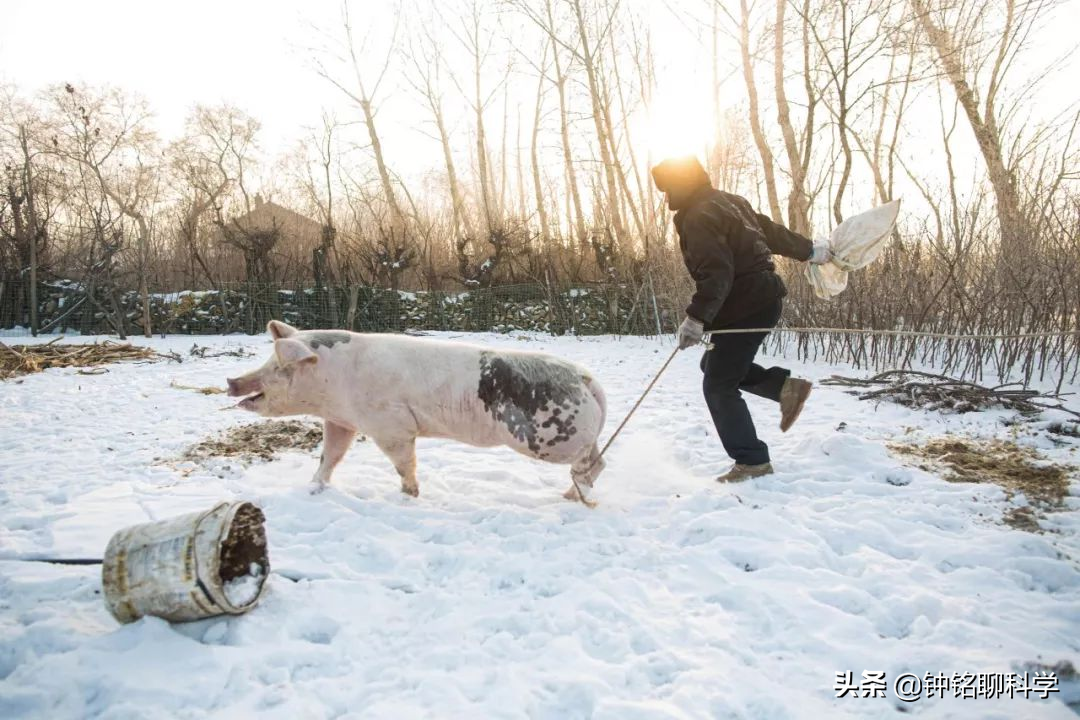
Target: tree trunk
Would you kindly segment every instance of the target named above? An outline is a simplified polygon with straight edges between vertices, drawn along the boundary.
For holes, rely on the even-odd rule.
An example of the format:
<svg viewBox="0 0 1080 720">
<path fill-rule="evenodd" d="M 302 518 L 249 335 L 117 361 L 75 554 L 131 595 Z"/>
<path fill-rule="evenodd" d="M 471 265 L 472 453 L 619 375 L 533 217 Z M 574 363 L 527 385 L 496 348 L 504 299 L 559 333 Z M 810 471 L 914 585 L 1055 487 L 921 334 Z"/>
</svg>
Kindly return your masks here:
<svg viewBox="0 0 1080 720">
<path fill-rule="evenodd" d="M 436 99 L 432 101 L 432 109 L 440 136 L 447 173 L 455 223 L 455 229 L 459 232 L 464 232 L 467 237 L 476 239 L 476 231 L 472 224 L 472 218 L 468 215 L 463 198 L 453 159 L 449 136 L 447 131 L 440 102 Z"/>
<path fill-rule="evenodd" d="M 526 192 L 524 176 L 524 167 L 521 139 L 521 119 L 520 106 L 519 104 L 516 115 L 516 133 L 515 146 L 518 199 L 518 210 L 517 214 L 523 224 L 527 220 L 528 214 L 526 199 Z"/>
<path fill-rule="evenodd" d="M 638 237 L 644 237 L 645 233 L 644 222 L 641 211 L 630 187 L 626 172 L 617 152 L 617 146 L 613 146 L 613 151 L 615 167 L 631 217 L 634 222 Z M 613 58 L 613 68 L 615 85 L 618 92 L 619 101 L 622 117 L 623 128 L 627 126 L 628 114 L 622 88 L 622 83 L 618 68 L 617 58 Z M 614 138 L 614 127 L 611 115 L 611 104 L 610 93 L 605 92 L 605 119 L 608 131 L 610 137 Z M 634 169 L 639 194 L 642 190 L 642 185 L 637 170 L 635 157 L 632 142 L 628 142 L 627 150 L 631 168 Z"/>
<path fill-rule="evenodd" d="M 501 226 L 506 217 L 507 200 L 508 176 L 507 166 L 508 160 L 507 146 L 508 126 L 508 103 L 509 93 L 503 92 L 504 103 L 504 107 L 501 137 L 500 174 L 499 191 L 499 198 L 497 210 Z"/>
<path fill-rule="evenodd" d="M 19 131 L 20 143 L 23 155 L 23 187 L 27 213 L 27 238 L 29 242 L 29 279 L 30 325 L 32 335 L 36 337 L 38 333 L 39 320 L 38 315 L 38 285 L 37 281 L 38 261 L 38 243 L 42 231 L 36 207 L 28 139 L 25 126 L 20 126 Z"/>
<path fill-rule="evenodd" d="M 149 262 L 149 227 L 141 213 L 133 212 L 138 228 L 139 278 L 139 290 L 142 309 L 142 325 L 145 338 L 152 337 L 152 326 L 149 295 L 147 281 L 147 269 Z"/>
<path fill-rule="evenodd" d="M 573 222 L 579 244 L 585 242 L 587 235 L 587 230 L 581 201 L 579 185 L 575 169 L 569 130 L 568 108 L 565 85 L 567 79 L 563 73 L 556 41 L 552 37 L 552 46 L 556 76 L 556 85 L 559 97 L 560 113 L 560 130 L 564 162 L 567 174 L 567 180 L 573 207 Z M 548 10 L 550 15 L 550 4 Z"/>
<path fill-rule="evenodd" d="M 361 105 L 369 138 L 376 163 L 382 188 L 391 213 L 394 231 L 403 232 L 406 225 L 405 218 L 398 203 L 395 195 L 377 131 L 371 101 L 361 87 Z"/>
<path fill-rule="evenodd" d="M 23 270 L 22 265 L 24 258 L 22 254 L 22 248 L 28 241 L 22 207 L 25 201 L 24 195 L 16 190 L 13 182 L 8 185 L 8 204 L 10 208 L 14 227 L 14 237 L 17 250 L 16 254 L 19 274 L 21 275 Z M 23 285 L 22 301 L 29 305 L 28 310 L 33 313 L 32 297 L 29 286 Z M 22 312 L 16 312 L 16 323 L 21 326 L 22 322 Z"/>
<path fill-rule="evenodd" d="M 807 98 L 806 118 L 803 131 L 802 144 L 802 174 L 805 192 L 809 193 L 808 182 L 808 175 L 811 161 L 814 138 L 814 123 L 817 100 L 811 69 L 810 48 L 810 12 L 811 0 L 804 0 L 802 15 L 803 75 L 804 88 Z M 811 230 L 809 216 L 812 204 L 812 198 L 808 193 L 806 197 L 807 217 L 807 231 Z"/>
<path fill-rule="evenodd" d="M 838 111 L 837 116 L 837 128 L 843 154 L 844 164 L 834 198 L 833 207 L 833 217 L 838 226 L 843 220 L 842 204 L 852 167 L 852 153 L 850 144 L 848 122 L 848 89 L 851 73 L 850 45 L 851 41 L 848 24 L 848 6 L 846 2 L 840 2 L 840 11 L 842 20 L 841 39 L 843 54 L 837 86 Z"/>
<path fill-rule="evenodd" d="M 968 120 L 987 167 L 989 179 L 995 195 L 1004 256 L 1018 261 L 1024 257 L 1025 243 L 1030 239 L 1027 224 L 1022 215 L 1020 198 L 1014 173 L 1006 164 L 1003 155 L 1000 135 L 992 112 L 987 112 L 985 118 L 980 111 L 978 98 L 967 77 L 966 71 L 962 64 L 962 54 L 946 29 L 936 26 L 931 18 L 927 0 L 911 0 L 918 20 L 937 56 Z"/>
<path fill-rule="evenodd" d="M 760 116 L 757 90 L 754 76 L 749 44 L 749 10 L 746 0 L 740 0 L 741 17 L 740 28 L 740 45 L 744 80 L 747 86 L 750 124 L 755 143 L 762 160 L 763 170 L 771 216 L 774 221 L 782 224 L 783 218 L 777 193 L 774 169 L 774 159 L 762 130 Z"/>
<path fill-rule="evenodd" d="M 626 236 L 626 232 L 619 206 L 619 194 L 609 136 L 606 130 L 604 119 L 603 99 L 594 55 L 589 43 L 589 38 L 582 9 L 581 0 L 573 0 L 573 6 L 582 48 L 582 58 L 586 73 L 592 103 L 593 117 L 607 189 L 609 210 L 617 241 L 622 244 Z"/>
<path fill-rule="evenodd" d="M 785 91 L 784 62 L 784 49 L 785 13 L 788 0 L 776 0 L 776 21 L 774 37 L 774 76 L 779 125 L 784 139 L 792 185 L 788 199 L 788 225 L 794 231 L 804 235 L 810 235 L 809 220 L 809 204 L 806 189 L 806 179 L 802 159 L 791 120 L 789 104 Z"/>
<path fill-rule="evenodd" d="M 475 108 L 477 131 L 476 147 L 478 168 L 481 190 L 481 204 L 485 225 L 485 235 L 490 235 L 495 224 L 495 220 L 491 202 L 491 188 L 485 128 L 483 117 L 483 100 L 481 86 L 481 67 L 479 51 L 476 52 L 474 63 L 474 76 Z"/>
<path fill-rule="evenodd" d="M 542 109 L 544 75 L 541 73 L 537 89 L 533 128 L 531 140 L 531 157 L 532 173 L 542 245 L 544 253 L 551 251 L 550 245 L 549 226 L 544 189 L 541 176 L 538 148 L 538 142 Z"/>
</svg>

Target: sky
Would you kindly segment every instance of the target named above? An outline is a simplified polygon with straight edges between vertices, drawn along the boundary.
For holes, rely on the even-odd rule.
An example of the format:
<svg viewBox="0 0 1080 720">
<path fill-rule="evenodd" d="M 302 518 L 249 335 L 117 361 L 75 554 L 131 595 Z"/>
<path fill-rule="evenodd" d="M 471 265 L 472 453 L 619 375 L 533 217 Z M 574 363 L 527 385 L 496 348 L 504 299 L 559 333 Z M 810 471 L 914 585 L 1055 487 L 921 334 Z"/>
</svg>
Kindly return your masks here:
<svg viewBox="0 0 1080 720">
<path fill-rule="evenodd" d="M 318 123 L 320 105 L 336 100 L 311 69 L 310 56 L 302 47 L 313 38 L 312 23 L 322 23 L 333 17 L 336 6 L 311 2 L 301 13 L 299 4 L 235 0 L 170 2 L 11 0 L 4 2 L 5 21 L 0 25 L 0 76 L 25 89 L 36 89 L 58 82 L 109 84 L 136 91 L 148 99 L 165 136 L 178 132 L 191 105 L 231 102 L 261 120 L 269 138 L 282 139 L 298 133 L 299 126 Z"/>
<path fill-rule="evenodd" d="M 0 30 L 0 82 L 12 82 L 26 94 L 62 82 L 111 85 L 142 94 L 154 110 L 159 131 L 166 138 L 177 136 L 192 105 L 229 102 L 261 121 L 261 146 L 269 156 L 278 156 L 312 133 L 326 108 L 343 121 L 356 121 L 360 116 L 339 91 L 315 72 L 316 59 L 329 60 L 325 50 L 341 40 L 341 5 L 337 0 L 261 2 L 253 0 L 186 0 L 182 2 L 138 2 L 130 0 L 4 0 Z M 709 44 L 692 36 L 707 29 L 696 17 L 707 16 L 702 0 L 640 1 L 653 35 L 664 99 L 659 121 L 665 133 L 641 131 L 642 144 L 663 137 L 687 141 L 680 147 L 656 147 L 653 152 L 691 149 L 696 135 L 709 136 Z M 428 116 L 410 87 L 396 79 L 383 88 L 379 115 L 380 131 L 388 158 L 397 171 L 410 174 L 440 167 L 439 147 L 416 131 L 430 131 Z M 1080 18 L 1080 0 L 1065 0 L 1039 33 L 1028 59 L 1028 70 L 1048 61 L 1075 43 L 1071 18 Z M 396 1 L 367 0 L 351 4 L 357 35 L 385 43 L 394 25 Z M 1036 94 L 1033 115 L 1047 116 L 1080 99 L 1076 88 L 1077 62 L 1071 71 L 1063 70 Z M 535 83 L 530 68 L 510 77 L 524 121 L 530 122 Z M 735 105 L 743 102 L 744 92 L 738 72 L 729 74 L 725 93 Z M 432 24 L 449 46 L 456 42 L 442 23 Z M 485 21 L 496 22 L 498 13 L 489 8 Z M 727 58 L 731 69 L 737 68 L 738 56 Z M 501 122 L 501 107 L 489 111 Z M 369 60 L 364 70 L 374 74 Z M 466 116 L 463 104 L 456 115 Z"/>
<path fill-rule="evenodd" d="M 311 48 L 324 48 L 340 40 L 341 5 L 337 2 L 258 2 L 251 0 L 188 0 L 182 3 L 111 0 L 76 2 L 65 0 L 4 0 L 4 21 L 0 26 L 0 80 L 13 82 L 25 92 L 64 82 L 113 85 L 143 94 L 156 114 L 159 129 L 165 137 L 177 134 L 191 105 L 230 102 L 261 121 L 263 145 L 268 151 L 285 146 L 320 124 L 322 108 L 329 108 L 348 121 L 354 114 L 340 92 L 315 72 L 316 59 L 326 55 Z M 426 122 L 417 118 L 415 103 L 398 97 L 413 92 L 401 83 L 386 87 L 390 118 L 382 126 L 394 146 L 394 132 L 409 133 Z M 353 7 L 358 36 L 367 31 L 380 38 L 388 35 L 393 25 L 395 3 L 388 0 L 368 0 Z M 664 55 L 666 68 L 681 67 L 668 75 L 670 86 L 687 77 L 695 45 L 672 41 Z M 654 3 L 650 21 L 662 26 L 655 39 L 662 44 L 673 35 L 685 37 L 684 25 L 666 8 Z M 521 82 L 523 95 L 532 96 L 536 81 Z M 399 143 L 407 156 L 409 142 Z"/>
</svg>

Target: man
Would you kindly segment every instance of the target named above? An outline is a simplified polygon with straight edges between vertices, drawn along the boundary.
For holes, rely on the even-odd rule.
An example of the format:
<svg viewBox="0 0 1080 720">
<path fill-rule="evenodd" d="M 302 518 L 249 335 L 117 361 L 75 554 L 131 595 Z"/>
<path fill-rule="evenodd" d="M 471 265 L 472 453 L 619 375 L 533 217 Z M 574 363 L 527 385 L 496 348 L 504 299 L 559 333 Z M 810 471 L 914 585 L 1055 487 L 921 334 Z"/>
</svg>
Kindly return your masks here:
<svg viewBox="0 0 1080 720">
<path fill-rule="evenodd" d="M 697 287 L 678 332 L 679 350 L 699 344 L 706 329 L 773 328 L 779 321 L 786 289 L 773 264 L 772 253 L 815 263 L 826 263 L 832 255 L 825 245 L 815 246 L 809 239 L 771 221 L 767 216 L 756 213 L 745 198 L 714 189 L 704 169 L 694 156 L 666 159 L 651 170 L 656 187 L 666 194 L 667 203 L 672 212 L 685 264 Z M 740 389 L 780 403 L 781 430 L 786 432 L 797 419 L 813 386 L 811 382 L 789 376 L 791 372 L 781 367 L 763 368 L 753 361 L 767 333 L 713 334 L 712 347 L 702 358 L 704 396 L 724 448 L 736 464 L 717 481 L 737 482 L 773 472 L 767 445 L 760 440 Z"/>
</svg>

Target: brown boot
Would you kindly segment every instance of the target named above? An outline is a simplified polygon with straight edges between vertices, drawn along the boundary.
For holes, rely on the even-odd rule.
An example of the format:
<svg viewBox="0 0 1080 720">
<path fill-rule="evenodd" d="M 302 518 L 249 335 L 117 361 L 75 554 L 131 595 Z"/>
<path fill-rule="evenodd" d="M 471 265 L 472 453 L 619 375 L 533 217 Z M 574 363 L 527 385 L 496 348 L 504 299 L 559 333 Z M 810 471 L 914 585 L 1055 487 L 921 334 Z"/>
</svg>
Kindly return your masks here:
<svg viewBox="0 0 1080 720">
<path fill-rule="evenodd" d="M 736 463 L 728 472 L 716 478 L 717 482 L 728 483 L 742 482 L 748 479 L 770 474 L 774 471 L 770 463 L 766 463 L 755 465 L 746 465 Z"/>
<path fill-rule="evenodd" d="M 786 432 L 795 422 L 798 418 L 812 389 L 812 383 L 803 379 L 789 377 L 785 380 L 780 393 L 780 401 L 781 415 L 780 428 L 782 432 Z"/>
</svg>

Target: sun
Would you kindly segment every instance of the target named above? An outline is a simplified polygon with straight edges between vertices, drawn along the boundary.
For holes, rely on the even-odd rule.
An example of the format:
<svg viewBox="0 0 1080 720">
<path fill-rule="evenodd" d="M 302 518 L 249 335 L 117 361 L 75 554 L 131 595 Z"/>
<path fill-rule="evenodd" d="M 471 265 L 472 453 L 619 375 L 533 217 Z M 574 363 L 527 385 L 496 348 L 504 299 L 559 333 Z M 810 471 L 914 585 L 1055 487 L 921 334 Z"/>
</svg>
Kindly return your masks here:
<svg viewBox="0 0 1080 720">
<path fill-rule="evenodd" d="M 715 137 L 715 129 L 711 127 L 713 112 L 709 105 L 710 94 L 706 86 L 698 82 L 696 77 L 675 75 L 672 79 L 662 81 L 654 91 L 653 96 L 641 115 L 636 133 L 639 142 L 646 142 L 649 155 L 654 163 L 666 157 L 693 155 L 704 157 L 709 144 Z"/>
</svg>

